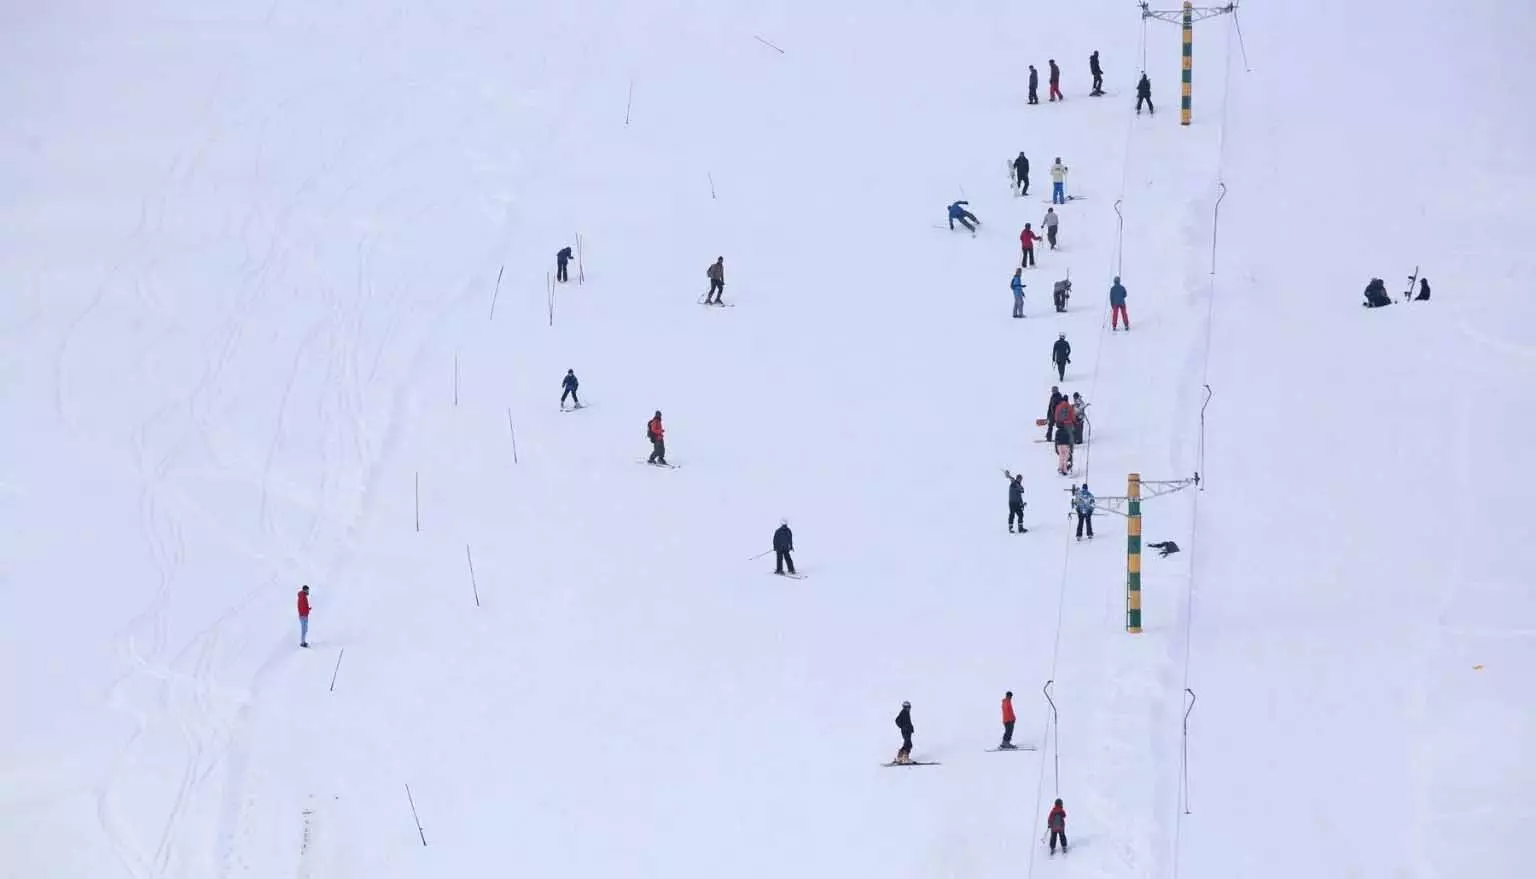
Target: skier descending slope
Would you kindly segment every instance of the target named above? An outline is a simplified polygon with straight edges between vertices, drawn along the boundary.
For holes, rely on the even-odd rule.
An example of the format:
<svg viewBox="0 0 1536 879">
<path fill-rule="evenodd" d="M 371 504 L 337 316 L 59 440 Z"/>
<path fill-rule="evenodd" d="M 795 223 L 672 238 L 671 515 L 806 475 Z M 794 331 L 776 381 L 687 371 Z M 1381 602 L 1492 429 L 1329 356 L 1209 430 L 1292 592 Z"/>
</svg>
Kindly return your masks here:
<svg viewBox="0 0 1536 879">
<path fill-rule="evenodd" d="M 1021 534 L 1027 533 L 1027 529 L 1023 526 L 1023 516 L 1026 503 L 1023 496 L 1022 475 L 1015 475 L 1005 469 L 1004 473 L 1009 482 L 1008 495 L 1008 506 L 1009 510 L 1008 523 L 1008 532 Z M 1017 531 L 1015 531 L 1015 523 L 1017 523 Z"/>
<path fill-rule="evenodd" d="M 1065 829 L 1066 815 L 1062 799 L 1057 798 L 1048 816 L 1047 827 L 1049 834 L 1050 854 L 1054 856 L 1058 839 L 1064 855 L 1067 851 L 1068 847 Z"/>
<path fill-rule="evenodd" d="M 664 430 L 661 411 L 657 410 L 652 419 L 648 422 L 646 434 L 652 444 L 653 450 L 646 463 L 669 466 L 665 458 Z"/>
<path fill-rule="evenodd" d="M 903 701 L 901 710 L 895 718 L 895 723 L 902 735 L 902 744 L 896 755 L 893 764 L 908 764 L 912 762 L 910 755 L 913 747 L 912 736 L 915 730 L 910 713 L 911 706 L 909 701 Z"/>
<path fill-rule="evenodd" d="M 567 397 L 571 398 L 574 404 L 574 408 L 583 408 L 577 393 L 579 385 L 579 381 L 575 375 L 573 369 L 568 369 L 567 375 L 563 378 L 562 383 L 563 392 L 560 401 L 560 407 L 564 411 Z"/>
<path fill-rule="evenodd" d="M 772 538 L 773 549 L 776 555 L 776 567 L 775 574 L 784 575 L 787 565 L 789 576 L 796 576 L 796 571 L 791 555 L 793 551 L 793 535 L 786 519 L 781 519 L 780 525 L 775 531 Z"/>
<path fill-rule="evenodd" d="M 1024 318 L 1024 295 L 1025 285 L 1021 277 L 1022 268 L 1016 268 L 1010 282 L 1010 287 L 1012 291 L 1014 301 L 1012 318 Z"/>
<path fill-rule="evenodd" d="M 972 213 L 964 208 L 969 205 L 967 200 L 959 200 L 948 206 L 947 211 L 950 229 L 953 230 L 956 220 L 974 235 L 979 221 Z"/>
</svg>

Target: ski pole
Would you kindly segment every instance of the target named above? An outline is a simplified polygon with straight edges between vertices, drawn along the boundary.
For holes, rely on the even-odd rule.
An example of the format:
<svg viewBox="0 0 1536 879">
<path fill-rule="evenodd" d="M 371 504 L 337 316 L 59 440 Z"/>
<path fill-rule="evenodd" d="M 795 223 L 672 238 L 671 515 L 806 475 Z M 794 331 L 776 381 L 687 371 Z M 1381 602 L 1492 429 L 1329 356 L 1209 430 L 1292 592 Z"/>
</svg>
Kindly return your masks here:
<svg viewBox="0 0 1536 879">
<path fill-rule="evenodd" d="M 764 556 L 774 551 L 773 549 L 768 550 L 753 556 L 746 560 L 750 561 L 755 560 Z"/>
</svg>

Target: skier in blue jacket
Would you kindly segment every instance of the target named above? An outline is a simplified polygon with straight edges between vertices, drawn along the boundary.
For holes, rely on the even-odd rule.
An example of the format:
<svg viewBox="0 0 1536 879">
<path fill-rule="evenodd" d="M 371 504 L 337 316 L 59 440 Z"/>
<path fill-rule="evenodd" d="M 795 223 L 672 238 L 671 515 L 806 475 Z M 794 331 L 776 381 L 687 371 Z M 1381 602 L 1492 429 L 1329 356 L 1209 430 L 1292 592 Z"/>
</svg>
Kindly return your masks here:
<svg viewBox="0 0 1536 879">
<path fill-rule="evenodd" d="M 1093 537 L 1092 517 L 1095 507 L 1095 499 L 1088 486 L 1085 482 L 1073 492 L 1073 506 L 1077 514 L 1078 520 L 1076 535 L 1078 541 L 1082 541 L 1085 525 L 1087 531 L 1087 535 L 1090 541 Z"/>
<path fill-rule="evenodd" d="M 958 220 L 965 228 L 973 233 L 975 232 L 975 224 L 979 226 L 979 220 L 971 213 L 962 206 L 968 206 L 968 201 L 960 200 L 951 204 L 948 208 L 949 229 L 953 230 L 955 222 Z"/>
<path fill-rule="evenodd" d="M 579 381 L 575 375 L 573 370 L 568 370 L 567 375 L 563 378 L 562 383 L 563 392 L 560 401 L 561 410 L 565 409 L 565 401 L 568 396 L 574 401 L 574 408 L 582 408 L 577 392 L 579 385 Z"/>
<path fill-rule="evenodd" d="M 1024 318 L 1024 291 L 1025 285 L 1021 278 L 1022 268 L 1016 268 L 1010 282 L 1010 286 L 1014 296 L 1013 318 Z"/>
</svg>

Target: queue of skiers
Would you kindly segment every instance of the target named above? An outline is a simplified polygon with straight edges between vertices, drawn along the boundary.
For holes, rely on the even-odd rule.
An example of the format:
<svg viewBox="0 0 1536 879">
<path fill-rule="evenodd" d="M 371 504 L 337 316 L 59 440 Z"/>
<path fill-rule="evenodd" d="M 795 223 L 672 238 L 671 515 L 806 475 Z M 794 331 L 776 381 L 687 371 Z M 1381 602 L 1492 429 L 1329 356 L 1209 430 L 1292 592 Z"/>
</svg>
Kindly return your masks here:
<svg viewBox="0 0 1536 879">
<path fill-rule="evenodd" d="M 1098 49 L 1089 54 L 1088 65 L 1092 83 L 1089 95 L 1094 97 L 1103 96 L 1104 74 Z M 1061 86 L 1061 71 L 1055 59 L 1048 59 L 1048 70 L 1049 102 L 1065 101 Z M 1152 103 L 1150 82 L 1146 73 L 1142 72 L 1136 86 L 1137 103 L 1136 111 L 1139 116 L 1144 103 L 1149 111 L 1155 113 Z M 1039 73 L 1031 63 L 1028 67 L 1027 90 L 1027 103 L 1031 105 L 1038 104 Z"/>
</svg>

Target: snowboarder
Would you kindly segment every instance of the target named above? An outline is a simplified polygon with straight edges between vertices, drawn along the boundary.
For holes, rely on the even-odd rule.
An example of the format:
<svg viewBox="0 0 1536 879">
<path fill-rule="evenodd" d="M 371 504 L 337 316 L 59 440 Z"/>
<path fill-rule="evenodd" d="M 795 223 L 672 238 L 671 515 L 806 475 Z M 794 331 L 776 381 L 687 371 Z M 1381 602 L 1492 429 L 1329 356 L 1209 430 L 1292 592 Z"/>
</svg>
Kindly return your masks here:
<svg viewBox="0 0 1536 879">
<path fill-rule="evenodd" d="M 1030 168 L 1029 161 L 1025 153 L 1022 150 L 1014 161 L 1012 166 L 1016 184 L 1021 196 L 1027 196 L 1029 188 L 1029 172 Z"/>
<path fill-rule="evenodd" d="M 1054 59 L 1049 59 L 1048 63 L 1049 67 L 1049 101 L 1053 102 L 1065 99 L 1060 90 L 1060 71 L 1058 66 Z"/>
<path fill-rule="evenodd" d="M 1021 277 L 1022 268 L 1016 268 L 1010 283 L 1014 301 L 1012 318 L 1024 318 L 1024 292 L 1025 286 Z"/>
<path fill-rule="evenodd" d="M 1096 501 L 1085 482 L 1073 492 L 1073 507 L 1077 515 L 1076 539 L 1081 542 L 1086 527 L 1087 536 L 1090 540 L 1094 537 L 1092 519 Z"/>
<path fill-rule="evenodd" d="M 1027 534 L 1027 530 L 1023 525 L 1023 518 L 1024 508 L 1026 504 L 1023 498 L 1022 475 L 1015 475 L 1005 469 L 1004 473 L 1009 482 L 1008 495 L 1008 504 L 1009 508 L 1008 527 L 1009 533 Z M 1015 523 L 1017 523 L 1017 531 L 1015 531 Z"/>
<path fill-rule="evenodd" d="M 787 519 L 781 519 L 780 525 L 773 534 L 772 543 L 776 558 L 776 574 L 783 575 L 787 566 L 789 575 L 795 575 L 796 573 L 791 554 L 794 548 L 792 532 L 788 525 Z"/>
<path fill-rule="evenodd" d="M 1150 114 L 1155 116 L 1155 108 L 1152 101 L 1150 80 L 1144 71 L 1137 84 L 1136 90 L 1137 98 L 1136 112 L 1139 116 L 1144 102 Z"/>
<path fill-rule="evenodd" d="M 1022 252 L 1021 267 L 1031 267 L 1035 265 L 1034 242 L 1044 240 L 1032 230 L 1031 224 L 1026 223 L 1020 235 L 1020 239 Z"/>
<path fill-rule="evenodd" d="M 1003 736 L 998 749 L 1012 750 L 1017 748 L 1011 742 L 1016 720 L 1016 715 L 1012 703 L 1012 691 L 1006 691 L 1001 703 L 1002 721 L 1004 729 Z"/>
<path fill-rule="evenodd" d="M 976 226 L 980 221 L 964 207 L 968 205 L 968 201 L 961 200 L 951 203 L 947 210 L 950 230 L 953 230 L 956 220 L 974 235 Z"/>
<path fill-rule="evenodd" d="M 1069 170 L 1057 156 L 1050 170 L 1053 188 L 1052 204 L 1065 204 L 1067 200 L 1065 192 L 1065 183 Z"/>
<path fill-rule="evenodd" d="M 657 410 L 652 418 L 648 423 L 646 432 L 647 438 L 652 442 L 653 450 L 646 463 L 669 466 L 665 458 L 664 430 L 661 411 Z"/>
<path fill-rule="evenodd" d="M 310 589 L 309 585 L 302 585 L 297 595 L 297 610 L 301 634 L 301 640 L 299 646 L 303 648 L 308 648 L 307 637 L 309 618 L 311 607 L 309 599 Z"/>
<path fill-rule="evenodd" d="M 1053 344 L 1051 358 L 1058 371 L 1059 380 L 1064 380 L 1064 373 L 1066 365 L 1070 363 L 1071 347 L 1064 332 L 1059 334 L 1058 340 Z"/>
<path fill-rule="evenodd" d="M 1086 403 L 1078 392 L 1074 392 L 1071 397 L 1076 422 L 1074 436 L 1074 444 L 1082 444 L 1088 431 L 1088 423 L 1086 413 L 1089 404 Z"/>
<path fill-rule="evenodd" d="M 1029 65 L 1028 90 L 1028 104 L 1035 105 L 1039 103 L 1038 98 L 1038 88 L 1039 80 L 1038 73 L 1034 65 Z"/>
<path fill-rule="evenodd" d="M 1053 286 L 1053 300 L 1057 313 L 1065 313 L 1067 309 L 1067 304 L 1070 297 L 1071 285 L 1070 279 L 1064 279 L 1056 282 Z"/>
<path fill-rule="evenodd" d="M 1419 281 L 1419 287 L 1418 294 L 1413 301 L 1426 301 L 1430 300 L 1431 293 L 1431 289 L 1427 279 L 1421 278 Z"/>
<path fill-rule="evenodd" d="M 1130 323 L 1126 306 L 1126 298 L 1127 294 L 1119 276 L 1115 276 L 1109 291 L 1110 303 L 1112 307 L 1112 332 L 1118 330 L 1120 320 L 1124 320 L 1126 331 L 1130 329 Z"/>
<path fill-rule="evenodd" d="M 1092 89 L 1089 96 L 1102 96 L 1104 93 L 1102 88 L 1103 84 L 1103 72 L 1100 63 L 1099 56 L 1099 52 L 1096 50 L 1091 53 L 1089 60 L 1090 72 L 1093 80 Z"/>
<path fill-rule="evenodd" d="M 561 410 L 565 409 L 565 401 L 568 396 L 574 401 L 574 408 L 581 408 L 582 405 L 579 400 L 577 393 L 579 385 L 579 380 L 574 374 L 573 369 L 568 369 L 567 374 L 562 381 L 563 392 L 560 401 Z"/>
<path fill-rule="evenodd" d="M 1048 816 L 1047 826 L 1049 833 L 1049 843 L 1051 856 L 1055 854 L 1056 846 L 1059 839 L 1063 853 L 1067 853 L 1068 845 L 1065 829 L 1066 813 L 1062 799 L 1057 798 Z"/>
<path fill-rule="evenodd" d="M 912 736 L 915 730 L 910 714 L 910 701 L 903 701 L 901 710 L 895 719 L 895 723 L 902 735 L 902 744 L 893 762 L 900 764 L 911 763 L 910 755 L 913 747 Z"/>
<path fill-rule="evenodd" d="M 1047 414 L 1045 419 L 1046 425 L 1046 434 L 1045 439 L 1050 440 L 1053 438 L 1055 429 L 1055 417 L 1056 411 L 1059 405 L 1065 397 L 1060 391 L 1058 386 L 1053 386 L 1050 400 L 1047 409 Z"/>
<path fill-rule="evenodd" d="M 572 248 L 567 246 L 557 252 L 557 267 L 556 280 L 561 283 L 568 282 L 568 264 L 572 256 Z"/>
<path fill-rule="evenodd" d="M 1384 282 L 1379 278 L 1373 278 L 1365 290 L 1365 307 L 1372 308 L 1385 306 L 1393 304 L 1385 289 Z"/>
<path fill-rule="evenodd" d="M 723 300 L 724 276 L 723 255 L 707 268 L 707 274 L 710 284 L 704 304 L 724 305 Z"/>
<path fill-rule="evenodd" d="M 1046 232 L 1046 238 L 1051 250 L 1057 250 L 1057 240 L 1059 220 L 1059 215 L 1055 214 L 1054 207 L 1050 207 L 1042 221 L 1042 225 Z"/>
</svg>

